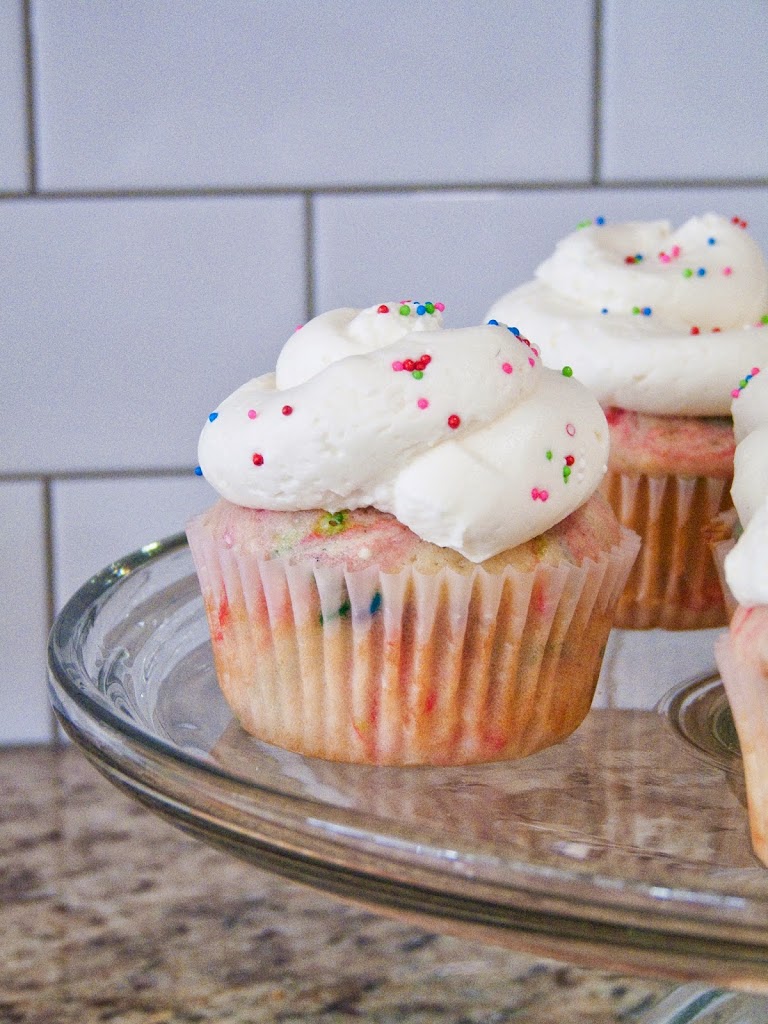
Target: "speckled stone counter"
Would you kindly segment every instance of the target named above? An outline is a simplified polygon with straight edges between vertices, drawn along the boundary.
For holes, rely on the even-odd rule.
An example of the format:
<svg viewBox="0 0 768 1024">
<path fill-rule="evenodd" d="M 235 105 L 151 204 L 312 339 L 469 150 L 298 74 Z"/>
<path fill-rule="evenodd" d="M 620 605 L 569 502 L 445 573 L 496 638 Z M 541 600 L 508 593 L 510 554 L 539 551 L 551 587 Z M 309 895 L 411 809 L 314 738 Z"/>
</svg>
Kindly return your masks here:
<svg viewBox="0 0 768 1024">
<path fill-rule="evenodd" d="M 586 971 L 478 944 L 438 936 L 343 905 L 332 898 L 262 872 L 190 839 L 115 789 L 74 749 L 17 748 L 0 752 L 0 1023 L 7 1024 L 87 1024 L 109 1020 L 129 1024 L 243 1024 L 358 1021 L 458 1024 L 563 1024 L 632 1021 L 673 987 L 668 983 Z"/>
</svg>

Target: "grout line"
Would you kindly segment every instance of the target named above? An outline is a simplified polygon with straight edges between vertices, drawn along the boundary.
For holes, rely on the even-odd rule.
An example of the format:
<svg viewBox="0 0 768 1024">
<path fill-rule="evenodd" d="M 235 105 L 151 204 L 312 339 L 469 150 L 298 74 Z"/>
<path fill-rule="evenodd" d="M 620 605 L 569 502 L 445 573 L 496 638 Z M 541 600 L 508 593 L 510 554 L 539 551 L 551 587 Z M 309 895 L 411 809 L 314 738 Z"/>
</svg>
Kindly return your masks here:
<svg viewBox="0 0 768 1024">
<path fill-rule="evenodd" d="M 315 314 L 314 264 L 315 234 L 314 206 L 312 193 L 308 192 L 305 197 L 305 233 L 304 242 L 305 250 L 304 254 L 305 262 L 304 272 L 305 278 L 305 320 L 307 321 L 313 318 Z"/>
<path fill-rule="evenodd" d="M 27 170 L 29 195 L 36 195 L 38 186 L 37 177 L 36 113 L 34 85 L 34 44 L 32 27 L 31 0 L 22 0 L 24 44 L 25 85 L 26 134 L 27 154 Z"/>
<path fill-rule="evenodd" d="M 593 31 L 592 133 L 591 176 L 593 186 L 599 186 L 602 160 L 602 50 L 603 17 L 602 0 L 594 0 Z"/>
<path fill-rule="evenodd" d="M 585 191 L 595 189 L 623 191 L 636 189 L 657 190 L 673 190 L 735 188 L 762 188 L 768 186 L 768 177 L 749 178 L 645 179 L 608 179 L 580 181 L 553 181 L 511 182 L 417 185 L 412 184 L 367 186 L 363 185 L 330 187 L 326 186 L 314 189 L 269 188 L 235 189 L 160 189 L 70 192 L 66 191 L 37 191 L 33 194 L 15 191 L 0 192 L 0 203 L 24 200 L 65 202 L 98 201 L 228 198 L 250 197 L 255 198 L 284 198 L 297 197 L 314 199 L 322 196 L 403 195 L 513 193 Z"/>
<path fill-rule="evenodd" d="M 43 476 L 42 480 L 43 494 L 43 549 L 45 580 L 46 600 L 45 610 L 46 614 L 46 636 L 50 633 L 55 615 L 55 585 L 53 523 L 52 492 L 52 479 L 48 476 Z M 58 732 L 57 720 L 50 704 L 48 709 L 50 734 L 49 743 L 55 746 L 57 742 Z"/>
<path fill-rule="evenodd" d="M 0 483 L 31 481 L 43 482 L 89 480 L 182 477 L 191 477 L 193 473 L 193 466 L 180 467 L 176 466 L 164 468 L 151 467 L 147 468 L 127 468 L 55 471 L 49 472 L 0 472 Z"/>
</svg>

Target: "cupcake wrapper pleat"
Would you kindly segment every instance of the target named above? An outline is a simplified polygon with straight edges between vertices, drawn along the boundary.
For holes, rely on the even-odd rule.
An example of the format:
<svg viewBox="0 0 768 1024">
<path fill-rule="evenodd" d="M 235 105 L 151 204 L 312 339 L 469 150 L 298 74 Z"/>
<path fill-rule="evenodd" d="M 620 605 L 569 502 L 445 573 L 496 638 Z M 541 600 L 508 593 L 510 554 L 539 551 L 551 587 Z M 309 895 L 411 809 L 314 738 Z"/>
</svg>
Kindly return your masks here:
<svg viewBox="0 0 768 1024">
<path fill-rule="evenodd" d="M 524 756 L 564 738 L 577 727 L 589 709 L 615 605 L 637 552 L 638 538 L 625 530 L 620 544 L 597 561 L 586 561 L 581 567 L 540 565 L 533 573 L 507 569 L 495 575 L 478 566 L 465 575 L 447 568 L 429 576 L 410 567 L 388 574 L 371 567 L 359 571 L 257 556 L 230 549 L 194 523 L 188 535 L 198 569 L 221 690 L 243 727 L 259 739 L 309 755 L 335 760 L 384 764 L 459 764 Z"/>
<path fill-rule="evenodd" d="M 639 534 L 642 540 L 640 553 L 618 603 L 614 625 L 624 628 L 698 629 L 725 625 L 728 619 L 718 574 L 704 530 L 712 518 L 730 506 L 729 481 L 705 477 L 687 478 L 670 475 L 657 477 L 609 471 L 604 481 L 603 490 L 623 526 Z"/>
</svg>

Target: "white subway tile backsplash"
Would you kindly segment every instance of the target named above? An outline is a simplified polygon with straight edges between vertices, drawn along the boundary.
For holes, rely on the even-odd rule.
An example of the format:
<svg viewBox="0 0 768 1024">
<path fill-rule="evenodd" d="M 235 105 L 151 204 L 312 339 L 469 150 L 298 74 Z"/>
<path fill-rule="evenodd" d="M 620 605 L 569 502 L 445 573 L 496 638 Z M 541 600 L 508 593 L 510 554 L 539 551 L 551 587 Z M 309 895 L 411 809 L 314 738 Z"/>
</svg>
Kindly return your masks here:
<svg viewBox="0 0 768 1024">
<path fill-rule="evenodd" d="M 129 4 L 73 4 L 64 0 L 33 0 L 37 60 L 37 97 L 41 187 L 48 190 L 221 186 L 299 186 L 583 180 L 589 176 L 591 160 L 592 0 L 555 0 L 543 6 L 515 0 L 481 6 L 459 3 L 435 5 L 431 0 L 389 0 L 381 4 L 326 4 L 308 0 L 230 0 L 225 4 L 163 0 L 134 0 Z"/>
<path fill-rule="evenodd" d="M 0 449 L 0 472 L 194 466 L 198 433 L 208 411 L 246 378 L 272 368 L 279 346 L 306 316 L 303 201 L 299 197 L 234 198 L 25 201 L 0 203 L 0 236 L 11 241 L 6 247 L 0 294 L 0 332 L 5 350 L 4 372 L 0 376 L 0 405 L 9 428 Z"/>
<path fill-rule="evenodd" d="M 25 54 L 22 0 L 3 0 L 0 6 L 0 191 L 20 191 L 28 188 L 27 133 L 25 69 Z"/>
<path fill-rule="evenodd" d="M 604 17 L 602 115 L 602 174 L 609 179 L 707 179 L 768 177 L 768 145 L 766 114 L 768 107 L 768 14 L 764 0 L 733 0 L 725 5 L 704 2 L 670 3 L 665 0 L 605 0 Z"/>
<path fill-rule="evenodd" d="M 713 211 L 747 218 L 754 236 L 768 253 L 768 203 L 765 189 L 755 188 L 645 189 L 593 189 L 410 193 L 348 196 L 326 195 L 315 200 L 315 301 L 318 312 L 341 305 L 371 305 L 381 301 L 415 297 L 445 302 L 447 325 L 460 326 L 480 322 L 496 297 L 529 279 L 538 263 L 552 252 L 556 242 L 582 219 L 603 215 L 612 220 L 667 218 L 675 225 L 698 213 Z"/>
<path fill-rule="evenodd" d="M 0 483 L 0 580 L 3 596 L 0 606 L 0 657 L 2 664 L 0 675 L 0 743 L 40 742 L 49 739 L 51 721 L 46 693 L 47 574 L 44 532 L 43 487 L 39 482 L 14 481 Z"/>
<path fill-rule="evenodd" d="M 218 496 L 204 480 L 190 475 L 189 479 L 177 477 L 81 480 L 58 481 L 52 487 L 52 502 L 54 522 L 53 544 L 55 555 L 55 598 L 57 610 L 90 577 L 114 561 L 150 543 L 183 531 L 187 520 L 213 503 Z"/>
</svg>

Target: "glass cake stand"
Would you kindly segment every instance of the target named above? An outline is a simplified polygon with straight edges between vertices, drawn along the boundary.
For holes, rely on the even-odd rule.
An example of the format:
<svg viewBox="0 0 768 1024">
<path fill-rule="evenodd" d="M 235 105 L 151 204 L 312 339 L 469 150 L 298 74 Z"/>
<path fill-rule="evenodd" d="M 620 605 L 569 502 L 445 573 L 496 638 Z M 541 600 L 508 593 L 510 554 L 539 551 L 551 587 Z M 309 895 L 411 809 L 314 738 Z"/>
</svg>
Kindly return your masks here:
<svg viewBox="0 0 768 1024">
<path fill-rule="evenodd" d="M 648 1015 L 645 1024 L 768 1021 L 768 873 L 751 854 L 738 746 L 721 684 L 712 672 L 687 679 L 651 634 L 613 635 L 594 708 L 569 740 L 521 761 L 462 768 L 382 768 L 329 763 L 285 752 L 248 737 L 233 720 L 216 683 L 200 590 L 183 535 L 147 547 L 113 564 L 85 584 L 59 614 L 48 647 L 53 708 L 67 734 L 110 780 L 186 831 L 257 865 L 368 907 L 440 931 L 595 968 L 671 978 L 685 983 Z M 621 643 L 637 646 L 629 660 L 621 661 Z M 665 676 L 671 663 L 679 678 L 673 687 Z M 638 680 L 626 686 L 629 664 Z"/>
</svg>

